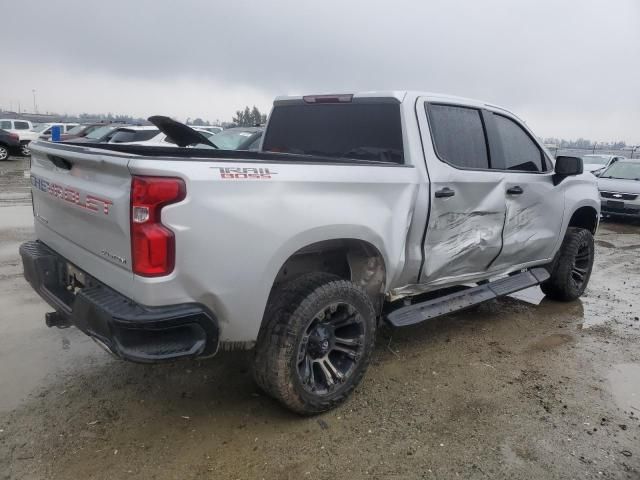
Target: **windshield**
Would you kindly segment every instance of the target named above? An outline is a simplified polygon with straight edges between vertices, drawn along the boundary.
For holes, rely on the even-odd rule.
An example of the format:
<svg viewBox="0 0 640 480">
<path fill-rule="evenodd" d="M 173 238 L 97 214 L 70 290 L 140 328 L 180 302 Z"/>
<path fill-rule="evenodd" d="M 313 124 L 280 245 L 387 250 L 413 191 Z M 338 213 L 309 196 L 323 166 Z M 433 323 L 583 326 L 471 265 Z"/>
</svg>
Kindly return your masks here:
<svg viewBox="0 0 640 480">
<path fill-rule="evenodd" d="M 83 131 L 85 127 L 86 126 L 80 125 L 78 125 L 72 128 L 67 131 L 67 134 L 72 135 L 77 134 Z"/>
<path fill-rule="evenodd" d="M 636 163 L 617 162 L 602 173 L 601 178 L 629 179 L 627 180 L 640 180 L 640 162 Z"/>
<path fill-rule="evenodd" d="M 266 151 L 311 155 L 369 161 L 403 163 L 403 140 L 399 105 L 395 103 L 347 103 L 343 104 L 302 104 L 278 106 L 273 110 L 262 148 Z"/>
<path fill-rule="evenodd" d="M 98 128 L 94 130 L 84 137 L 88 139 L 92 139 L 96 140 L 101 138 L 108 133 L 115 129 L 117 127 L 109 126 L 104 126 Z"/>
<path fill-rule="evenodd" d="M 583 162 L 584 164 L 588 164 L 607 165 L 610 159 L 611 158 L 607 156 L 591 155 L 581 157 L 583 158 Z"/>
<path fill-rule="evenodd" d="M 231 130 L 227 130 L 220 133 L 210 135 L 209 138 L 219 149 L 228 150 L 236 150 L 241 145 L 253 136 L 257 132 L 253 131 Z"/>
</svg>

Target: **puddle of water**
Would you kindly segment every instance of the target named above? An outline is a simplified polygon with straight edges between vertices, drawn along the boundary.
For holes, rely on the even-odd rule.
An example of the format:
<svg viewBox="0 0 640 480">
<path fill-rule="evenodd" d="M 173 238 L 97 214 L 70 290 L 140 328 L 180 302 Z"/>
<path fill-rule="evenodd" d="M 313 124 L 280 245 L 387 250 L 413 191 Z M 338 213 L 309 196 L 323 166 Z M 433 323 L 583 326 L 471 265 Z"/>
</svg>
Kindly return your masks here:
<svg viewBox="0 0 640 480">
<path fill-rule="evenodd" d="M 573 340 L 573 336 L 566 334 L 559 334 L 554 334 L 548 335 L 530 345 L 528 349 L 530 351 L 545 351 L 553 349 L 570 342 Z"/>
<path fill-rule="evenodd" d="M 44 313 L 52 309 L 34 293 L 23 279 L 0 280 L 0 287 L 3 293 L 0 298 L 0 412 L 7 411 L 17 407 L 29 395 L 46 386 L 61 374 L 72 374 L 76 371 L 84 371 L 114 360 L 79 330 L 72 328 L 63 330 L 45 327 Z"/>
<path fill-rule="evenodd" d="M 616 402 L 620 408 L 626 411 L 634 410 L 634 415 L 640 415 L 640 364 L 627 363 L 615 365 L 609 373 L 608 378 L 612 393 Z"/>
</svg>

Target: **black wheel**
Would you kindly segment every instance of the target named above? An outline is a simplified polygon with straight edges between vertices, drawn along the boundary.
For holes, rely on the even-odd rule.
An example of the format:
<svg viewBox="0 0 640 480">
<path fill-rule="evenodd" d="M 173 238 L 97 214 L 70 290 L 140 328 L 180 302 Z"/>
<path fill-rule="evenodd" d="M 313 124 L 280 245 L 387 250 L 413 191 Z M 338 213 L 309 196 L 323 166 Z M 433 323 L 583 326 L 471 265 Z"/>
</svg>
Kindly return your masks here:
<svg viewBox="0 0 640 480">
<path fill-rule="evenodd" d="M 346 399 L 361 380 L 368 366 L 374 346 L 376 323 L 376 314 L 371 301 L 365 292 L 352 283 L 330 274 L 314 273 L 296 278 L 273 294 L 265 313 L 265 320 L 257 341 L 254 362 L 254 378 L 260 387 L 291 410 L 304 415 L 316 414 L 334 408 Z"/>
<path fill-rule="evenodd" d="M 566 234 L 558 256 L 551 271 L 551 278 L 541 285 L 542 291 L 550 298 L 562 301 L 571 301 L 580 297 L 587 286 L 592 270 L 594 258 L 594 241 L 592 233 L 585 229 L 569 227 Z"/>
<path fill-rule="evenodd" d="M 21 154 L 24 156 L 30 156 L 31 154 L 28 144 L 29 143 L 22 143 L 21 146 Z"/>
<path fill-rule="evenodd" d="M 9 157 L 9 152 L 8 148 L 3 145 L 0 145 L 0 161 L 3 161 L 8 159 Z"/>
</svg>

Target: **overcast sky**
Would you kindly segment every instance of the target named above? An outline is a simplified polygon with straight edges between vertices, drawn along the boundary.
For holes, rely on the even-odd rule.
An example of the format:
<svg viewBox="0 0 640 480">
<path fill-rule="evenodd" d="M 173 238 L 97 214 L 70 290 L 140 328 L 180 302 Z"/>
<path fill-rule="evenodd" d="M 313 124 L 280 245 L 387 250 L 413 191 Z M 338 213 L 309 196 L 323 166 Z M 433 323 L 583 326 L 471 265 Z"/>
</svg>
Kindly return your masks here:
<svg viewBox="0 0 640 480">
<path fill-rule="evenodd" d="M 602 141 L 620 139 L 640 145 L 640 0 L 371 0 L 358 2 L 342 0 L 271 1 L 151 0 L 2 0 L 2 51 L 0 67 L 0 107 L 33 111 L 32 89 L 36 90 L 39 112 L 110 112 L 146 116 L 163 113 L 183 120 L 187 117 L 229 120 L 235 110 L 249 104 L 268 111 L 274 95 L 388 89 L 411 89 L 440 92 L 482 99 L 509 108 L 526 120 L 538 136 L 581 137 Z"/>
</svg>

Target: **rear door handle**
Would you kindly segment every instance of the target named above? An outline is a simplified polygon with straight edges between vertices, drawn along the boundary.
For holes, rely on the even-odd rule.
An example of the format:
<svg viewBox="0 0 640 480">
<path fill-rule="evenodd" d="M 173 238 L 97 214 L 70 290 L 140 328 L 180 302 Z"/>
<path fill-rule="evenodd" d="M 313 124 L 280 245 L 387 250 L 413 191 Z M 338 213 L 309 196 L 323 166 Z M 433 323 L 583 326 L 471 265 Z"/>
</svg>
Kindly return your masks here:
<svg viewBox="0 0 640 480">
<path fill-rule="evenodd" d="M 442 189 L 435 192 L 435 197 L 438 198 L 442 198 L 451 197 L 455 195 L 455 191 L 447 187 L 442 188 Z"/>
<path fill-rule="evenodd" d="M 516 195 L 518 195 L 523 194 L 524 190 L 519 186 L 515 186 L 508 189 L 506 190 L 507 194 Z"/>
</svg>

